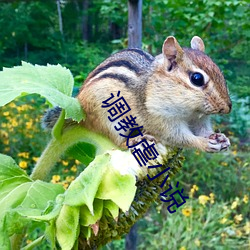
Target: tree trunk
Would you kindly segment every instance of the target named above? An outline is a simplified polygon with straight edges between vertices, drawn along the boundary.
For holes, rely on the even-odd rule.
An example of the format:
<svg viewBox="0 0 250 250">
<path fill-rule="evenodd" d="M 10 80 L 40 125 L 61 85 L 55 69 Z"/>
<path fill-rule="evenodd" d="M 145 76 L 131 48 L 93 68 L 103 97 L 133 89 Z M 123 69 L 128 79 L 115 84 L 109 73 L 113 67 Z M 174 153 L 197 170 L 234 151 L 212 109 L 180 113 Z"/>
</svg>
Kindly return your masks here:
<svg viewBox="0 0 250 250">
<path fill-rule="evenodd" d="M 59 25 L 59 29 L 62 36 L 63 36 L 63 26 L 62 17 L 60 4 L 60 0 L 57 0 L 57 9 L 58 13 Z"/>
<path fill-rule="evenodd" d="M 82 19 L 82 39 L 86 41 L 90 40 L 89 39 L 89 21 L 88 12 L 89 4 L 89 0 L 83 0 L 82 3 L 82 12 L 83 10 Z"/>
<path fill-rule="evenodd" d="M 142 46 L 142 0 L 129 0 L 128 3 L 128 16 L 129 14 L 128 23 L 128 47 L 131 48 L 141 48 Z"/>
</svg>

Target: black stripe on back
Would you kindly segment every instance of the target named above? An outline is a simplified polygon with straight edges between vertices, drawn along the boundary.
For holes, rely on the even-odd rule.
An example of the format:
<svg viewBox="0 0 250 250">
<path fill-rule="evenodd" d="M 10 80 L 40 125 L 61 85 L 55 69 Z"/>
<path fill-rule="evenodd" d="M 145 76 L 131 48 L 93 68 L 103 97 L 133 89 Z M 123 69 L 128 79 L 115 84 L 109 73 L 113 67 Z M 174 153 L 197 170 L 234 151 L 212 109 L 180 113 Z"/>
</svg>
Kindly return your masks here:
<svg viewBox="0 0 250 250">
<path fill-rule="evenodd" d="M 104 74 L 97 78 L 97 80 L 108 78 L 109 78 L 121 81 L 125 83 L 127 85 L 129 82 L 129 78 L 128 78 L 125 76 L 121 74 L 105 73 L 107 74 Z"/>
<path fill-rule="evenodd" d="M 147 53 L 142 50 L 134 48 L 130 48 L 132 49 L 126 49 L 126 51 L 131 51 L 139 54 L 145 57 L 149 62 L 153 62 L 154 60 L 153 56 L 151 56 L 151 55 Z"/>
<path fill-rule="evenodd" d="M 93 73 L 91 77 L 93 77 L 100 73 L 100 72 L 104 71 L 109 68 L 112 67 L 123 67 L 121 66 L 125 67 L 134 72 L 137 74 L 139 74 L 140 70 L 136 65 L 130 63 L 129 61 L 125 60 L 116 60 L 118 61 L 114 61 L 110 62 L 103 66 L 96 69 Z"/>
</svg>

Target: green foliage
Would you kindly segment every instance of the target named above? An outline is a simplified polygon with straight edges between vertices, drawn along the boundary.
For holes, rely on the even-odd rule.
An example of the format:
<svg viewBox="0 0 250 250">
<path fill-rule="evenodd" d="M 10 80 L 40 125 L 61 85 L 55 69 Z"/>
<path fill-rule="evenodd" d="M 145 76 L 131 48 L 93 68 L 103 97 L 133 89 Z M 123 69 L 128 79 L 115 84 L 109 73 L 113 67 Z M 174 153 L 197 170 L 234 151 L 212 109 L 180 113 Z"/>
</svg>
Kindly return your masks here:
<svg viewBox="0 0 250 250">
<path fill-rule="evenodd" d="M 0 154 L 1 162 L 0 168 L 1 178 L 0 184 L 1 188 L 1 201 L 0 224 L 1 236 L 0 241 L 1 245 L 1 249 L 9 249 L 10 247 L 9 237 L 15 233 L 21 233 L 24 227 L 28 225 L 30 221 L 25 217 L 31 214 L 36 215 L 42 212 L 47 206 L 50 201 L 55 199 L 56 196 L 64 191 L 61 185 L 47 183 L 39 181 L 32 182 L 25 172 L 21 170 L 13 160 L 13 159 L 5 155 Z"/>
<path fill-rule="evenodd" d="M 14 1 L 10 3 L 2 3 L 0 7 L 0 27 L 2 31 L 0 35 L 0 66 L 11 66 L 19 64 L 22 59 L 34 63 L 46 65 L 48 63 L 54 64 L 59 63 L 70 68 L 79 84 L 85 79 L 88 73 L 114 50 L 127 46 L 127 1 L 91 0 L 87 9 L 83 9 L 81 0 L 76 1 L 66 1 L 61 4 L 63 27 L 63 34 L 60 34 L 57 7 L 55 2 L 51 1 L 38 2 Z M 143 40 L 144 48 L 155 54 L 160 53 L 161 47 L 164 40 L 168 35 L 175 35 L 182 45 L 188 46 L 192 35 L 199 35 L 204 39 L 207 53 L 216 61 L 223 70 L 232 92 L 242 97 L 248 96 L 250 92 L 249 85 L 249 59 L 248 55 L 250 38 L 250 25 L 248 21 L 249 11 L 249 5 L 247 1 L 225 1 L 207 0 L 192 2 L 185 0 L 176 1 L 146 0 L 143 3 Z M 84 21 L 86 21 L 88 40 L 83 42 Z M 110 43 L 113 41 L 122 41 L 122 44 Z"/>
<path fill-rule="evenodd" d="M 2 249 L 20 248 L 19 240 L 23 238 L 22 232 L 35 223 L 38 228 L 43 231 L 44 236 L 37 235 L 35 240 L 23 248 L 28 249 L 43 243 L 48 238 L 53 249 L 57 241 L 62 249 L 77 249 L 79 244 L 84 241 L 95 246 L 99 246 L 127 231 L 138 217 L 150 203 L 145 201 L 147 197 L 140 197 L 145 202 L 143 207 L 134 205 L 132 211 L 130 208 L 136 194 L 136 177 L 141 178 L 146 175 L 129 152 L 115 150 L 116 146 L 103 137 L 80 126 L 73 126 L 67 129 L 63 129 L 64 111 L 68 113 L 66 106 L 52 132 L 54 136 L 37 162 L 30 177 L 8 156 L 0 154 L 0 184 L 1 188 L 0 199 L 2 206 L 0 214 L 0 243 Z M 60 66 L 34 66 L 24 63 L 24 65 L 12 69 L 4 70 L 0 74 L 2 106 L 22 94 L 34 93 L 43 94 L 51 103 L 51 96 L 56 99 L 56 95 L 60 96 L 62 104 L 72 91 L 73 80 L 70 72 Z M 47 183 L 40 180 L 44 180 L 57 161 L 64 152 L 70 153 L 69 149 L 76 148 L 87 157 L 81 157 L 86 164 L 92 157 L 93 160 L 76 179 L 72 181 L 65 193 L 63 186 L 53 183 Z M 67 114 L 74 118 L 79 106 L 75 105 L 73 111 Z M 171 176 L 175 174 L 180 165 L 172 167 Z M 150 194 L 150 200 L 157 195 L 155 187 Z M 29 153 L 22 152 L 20 156 L 29 159 Z M 170 151 L 165 157 L 173 157 L 174 152 Z M 26 164 L 19 162 L 20 167 L 27 168 Z M 129 222 L 125 217 L 125 212 L 129 212 Z M 121 216 L 118 224 L 117 216 Z M 111 227 L 112 233 L 107 235 Z M 3 116 L 9 116 L 8 111 Z M 30 83 L 29 89 L 26 83 Z M 6 131 L 4 136 L 8 138 Z M 82 238 L 79 242 L 78 236 Z M 9 79 L 9 86 L 6 84 Z M 59 95 L 61 90 L 63 95 Z M 78 115 L 78 119 L 83 118 Z M 46 92 L 41 90 L 45 88 Z M 58 86 L 59 82 L 63 83 Z M 92 143 L 90 149 L 88 147 Z"/>
<path fill-rule="evenodd" d="M 77 99 L 71 97 L 73 89 L 74 81 L 70 71 L 63 67 L 59 65 L 55 66 L 49 65 L 47 67 L 38 65 L 34 66 L 30 64 L 23 62 L 22 66 L 18 66 L 11 69 L 4 68 L 4 69 L 0 74 L 1 81 L 0 86 L 0 105 L 2 106 L 8 103 L 13 100 L 20 95 L 31 94 L 35 93 L 47 98 L 48 102 L 55 106 L 59 106 L 65 109 L 66 113 L 65 118 L 71 118 L 74 120 L 78 121 L 78 122 L 84 118 L 82 109 Z M 5 87 L 8 85 L 8 88 Z"/>
<path fill-rule="evenodd" d="M 198 199 L 194 199 L 184 206 L 181 213 L 170 215 L 166 213 L 163 207 L 158 207 L 158 211 L 152 208 L 150 216 L 147 216 L 139 225 L 140 239 L 138 249 L 147 249 L 151 250 L 162 249 L 182 249 L 213 249 L 217 250 L 224 249 L 248 249 L 249 245 L 248 238 L 250 228 L 250 224 L 247 218 L 239 212 L 245 208 L 246 211 L 248 205 L 241 200 L 237 200 L 232 203 L 218 202 L 210 197 L 203 195 Z M 234 207 L 236 203 L 237 201 L 237 208 Z"/>
<path fill-rule="evenodd" d="M 183 247 L 188 249 L 205 248 L 228 249 L 232 247 L 242 249 L 247 248 L 247 234 L 249 237 L 249 222 L 244 218 L 249 217 L 247 198 L 249 191 L 249 97 L 250 93 L 249 56 L 250 37 L 249 26 L 249 1 L 221 1 L 211 0 L 195 1 L 143 0 L 143 48 L 154 54 L 159 53 L 164 39 L 169 35 L 175 35 L 182 46 L 188 46 L 192 35 L 199 35 L 204 39 L 206 51 L 218 64 L 225 74 L 233 100 L 233 110 L 229 116 L 216 117 L 216 127 L 231 135 L 232 150 L 223 154 L 211 155 L 195 152 L 186 152 L 185 174 L 181 175 L 182 184 L 189 188 L 194 184 L 199 185 L 199 191 L 195 194 L 191 204 L 187 203 L 187 210 L 183 210 L 186 215 L 177 213 L 167 218 L 163 208 L 161 213 L 152 210 L 142 222 L 139 249 L 158 249 L 162 248 L 177 249 Z M 55 1 L 3 1 L 0 6 L 0 67 L 19 65 L 22 60 L 43 65 L 59 63 L 70 68 L 75 77 L 75 82 L 80 86 L 90 71 L 109 55 L 113 51 L 127 47 L 127 1 L 91 0 L 87 10 L 82 10 L 82 0 L 75 1 L 64 1 L 61 5 L 63 24 L 63 35 L 59 30 L 57 7 Z M 0 127 L 0 152 L 12 155 L 20 167 L 30 173 L 37 161 L 40 153 L 47 140 L 47 135 L 40 130 L 39 120 L 42 113 L 47 107 L 42 99 L 35 95 L 22 97 L 17 101 L 1 108 Z M 80 174 L 96 153 L 94 147 L 90 148 L 82 143 L 75 145 L 67 153 L 84 163 L 65 157 L 57 163 L 51 177 L 53 183 L 59 183 L 67 188 L 76 176 Z M 80 213 L 80 224 L 85 225 L 98 219 L 102 210 L 108 209 L 114 218 L 117 214 L 117 204 L 102 202 L 95 198 L 93 204 L 96 215 L 92 216 L 87 206 L 82 206 Z M 47 249 L 54 245 L 45 245 L 43 237 L 45 227 L 39 222 L 32 222 L 29 228 L 27 241 L 31 246 L 43 241 L 41 249 Z M 30 186 L 27 175 L 20 177 L 10 176 L 0 185 L 5 191 L 2 197 L 15 187 L 24 184 L 23 188 Z M 53 202 L 46 208 L 47 220 L 54 218 L 61 210 L 61 204 L 58 200 L 57 207 Z M 209 203 L 205 207 L 199 203 L 198 196 L 215 192 L 216 204 Z M 10 229 L 27 224 L 17 213 L 9 213 L 7 221 L 15 222 Z M 45 229 L 47 237 L 51 242 L 55 242 L 54 223 Z M 83 16 L 88 16 L 88 39 L 83 41 Z M 124 249 L 124 240 L 109 244 L 108 249 Z M 234 216 L 242 214 L 243 220 L 238 223 Z M 92 230 L 85 230 L 85 236 L 90 236 Z M 220 223 L 224 218 L 228 219 L 226 223 Z M 191 206 L 191 217 L 187 215 Z M 60 136 L 60 128 L 55 135 Z M 176 225 L 180 226 L 176 233 Z M 1 233 L 0 237 L 6 237 Z"/>
</svg>

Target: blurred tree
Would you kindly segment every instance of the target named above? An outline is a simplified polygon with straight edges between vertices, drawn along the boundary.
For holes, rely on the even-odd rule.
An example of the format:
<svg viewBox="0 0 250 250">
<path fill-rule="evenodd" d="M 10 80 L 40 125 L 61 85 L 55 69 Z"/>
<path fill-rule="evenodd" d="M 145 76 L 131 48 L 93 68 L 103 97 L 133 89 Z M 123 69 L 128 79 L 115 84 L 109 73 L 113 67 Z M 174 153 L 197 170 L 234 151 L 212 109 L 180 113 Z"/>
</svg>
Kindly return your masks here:
<svg viewBox="0 0 250 250">
<path fill-rule="evenodd" d="M 142 0 L 128 0 L 128 16 L 129 14 L 128 21 L 128 47 L 131 48 L 141 48 L 142 46 Z"/>
<path fill-rule="evenodd" d="M 10 66 L 19 64 L 22 59 L 38 64 L 57 63 L 65 64 L 74 68 L 73 73 L 79 76 L 84 70 L 84 76 L 93 68 L 93 62 L 97 63 L 108 54 L 115 50 L 127 47 L 128 1 L 96 0 L 69 0 L 60 1 L 61 21 L 58 21 L 58 1 L 28 1 L 15 0 L 11 1 L 1 1 L 0 10 L 0 66 Z M 199 35 L 204 39 L 207 53 L 219 64 L 228 80 L 231 91 L 239 96 L 246 97 L 250 92 L 250 87 L 248 83 L 250 79 L 249 72 L 250 24 L 248 20 L 250 12 L 249 1 L 234 0 L 226 1 L 209 0 L 195 1 L 182 0 L 178 1 L 166 0 L 144 0 L 142 5 L 143 21 L 143 48 L 154 54 L 160 53 L 163 40 L 169 35 L 175 35 L 182 45 L 187 45 L 193 35 Z M 137 6 L 139 11 L 142 0 L 129 0 L 129 6 Z M 85 54 L 89 56 L 85 59 L 84 69 L 78 66 Z M 99 49 L 98 56 L 95 51 L 91 52 L 89 46 L 94 50 Z M 62 28 L 63 23 L 64 41 L 61 34 Z M 134 32 L 135 36 L 141 32 Z"/>
</svg>

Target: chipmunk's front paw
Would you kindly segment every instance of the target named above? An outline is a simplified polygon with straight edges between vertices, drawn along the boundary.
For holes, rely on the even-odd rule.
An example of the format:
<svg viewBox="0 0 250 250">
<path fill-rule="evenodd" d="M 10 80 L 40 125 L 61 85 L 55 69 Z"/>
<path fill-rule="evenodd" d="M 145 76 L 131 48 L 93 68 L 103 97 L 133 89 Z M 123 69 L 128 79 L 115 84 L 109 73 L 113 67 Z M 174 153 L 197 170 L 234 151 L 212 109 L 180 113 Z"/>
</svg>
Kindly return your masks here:
<svg viewBox="0 0 250 250">
<path fill-rule="evenodd" d="M 150 141 L 156 143 L 156 141 L 155 137 L 148 134 L 143 134 L 143 136 L 137 137 L 129 140 L 129 147 L 133 147 L 135 145 L 139 143 L 144 139 L 146 139 L 146 141 Z"/>
<path fill-rule="evenodd" d="M 206 151 L 209 152 L 218 152 L 227 150 L 230 146 L 230 142 L 229 140 L 224 134 L 220 133 L 215 133 L 211 135 L 210 135 L 208 139 L 208 147 Z"/>
</svg>

